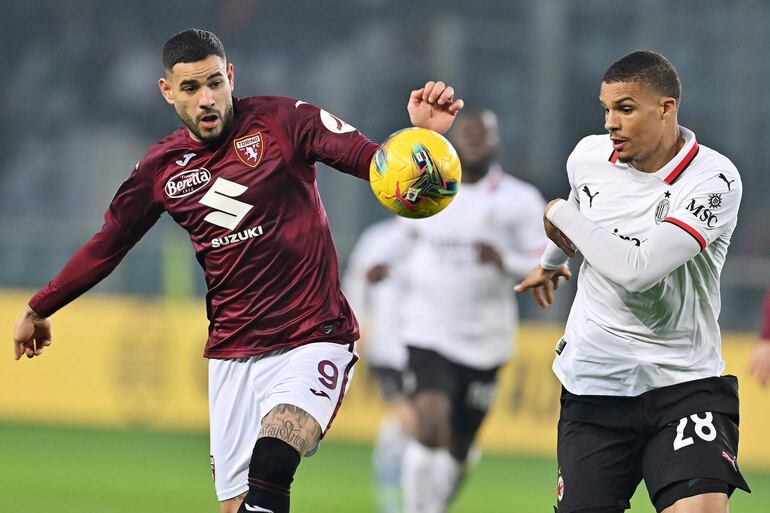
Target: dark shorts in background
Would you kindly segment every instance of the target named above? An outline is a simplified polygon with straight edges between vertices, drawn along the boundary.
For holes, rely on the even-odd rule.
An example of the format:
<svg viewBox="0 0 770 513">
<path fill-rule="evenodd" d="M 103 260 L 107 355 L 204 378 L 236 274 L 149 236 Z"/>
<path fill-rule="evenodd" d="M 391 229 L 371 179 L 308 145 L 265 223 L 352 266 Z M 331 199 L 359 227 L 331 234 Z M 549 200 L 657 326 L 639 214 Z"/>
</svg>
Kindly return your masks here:
<svg viewBox="0 0 770 513">
<path fill-rule="evenodd" d="M 404 395 L 404 390 L 403 371 L 392 367 L 378 366 L 369 366 L 369 371 L 376 383 L 381 395 L 384 400 L 389 402 L 394 400 L 399 397 Z"/>
<path fill-rule="evenodd" d="M 682 498 L 703 493 L 723 491 L 729 495 L 736 488 L 750 491 L 739 470 L 737 461 L 738 441 L 738 383 L 734 375 L 692 381 L 653 390 L 636 397 L 574 395 L 562 388 L 560 421 L 558 427 L 557 513 L 569 513 L 591 508 L 630 508 L 629 501 L 640 481 L 644 479 L 650 497 L 658 512 Z"/>
<path fill-rule="evenodd" d="M 408 363 L 405 375 L 405 393 L 412 397 L 422 392 L 435 391 L 445 394 L 450 399 L 451 421 L 452 430 L 472 439 L 494 401 L 496 389 L 496 378 L 499 367 L 488 369 L 477 369 L 461 365 L 451 361 L 435 351 L 408 346 Z"/>
</svg>

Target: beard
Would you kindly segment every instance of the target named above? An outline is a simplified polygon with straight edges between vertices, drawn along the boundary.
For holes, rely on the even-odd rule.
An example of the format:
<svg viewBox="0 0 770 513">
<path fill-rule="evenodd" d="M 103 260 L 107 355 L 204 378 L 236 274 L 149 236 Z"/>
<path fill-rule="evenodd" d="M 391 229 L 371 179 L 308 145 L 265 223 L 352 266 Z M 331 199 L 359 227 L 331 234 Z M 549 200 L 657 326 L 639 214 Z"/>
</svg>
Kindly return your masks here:
<svg viewBox="0 0 770 513">
<path fill-rule="evenodd" d="M 460 155 L 462 174 L 470 182 L 474 182 L 484 177 L 488 172 L 491 165 L 495 159 L 491 154 L 490 156 L 474 161 L 464 162 Z"/>
<path fill-rule="evenodd" d="M 203 134 L 198 128 L 198 124 L 196 120 L 186 113 L 177 112 L 179 117 L 187 129 L 199 140 L 207 145 L 211 145 L 219 142 L 229 133 L 234 121 L 234 111 L 232 103 L 225 107 L 224 114 L 220 116 L 222 122 L 220 130 L 214 133 Z M 202 114 L 198 119 L 209 114 L 215 114 L 219 115 L 220 113 L 216 111 L 210 111 Z"/>
</svg>

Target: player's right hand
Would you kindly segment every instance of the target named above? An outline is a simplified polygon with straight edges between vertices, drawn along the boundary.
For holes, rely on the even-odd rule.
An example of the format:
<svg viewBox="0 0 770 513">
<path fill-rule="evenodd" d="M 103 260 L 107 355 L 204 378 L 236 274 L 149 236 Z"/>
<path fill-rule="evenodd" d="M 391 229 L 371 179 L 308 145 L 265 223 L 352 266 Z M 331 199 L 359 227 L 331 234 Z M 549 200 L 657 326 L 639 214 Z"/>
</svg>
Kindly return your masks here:
<svg viewBox="0 0 770 513">
<path fill-rule="evenodd" d="M 44 348 L 50 346 L 52 342 L 51 327 L 51 322 L 49 318 L 40 318 L 29 306 L 17 322 L 13 334 L 15 354 L 15 360 L 19 360 L 24 354 L 29 358 L 42 355 Z"/>
<path fill-rule="evenodd" d="M 540 307 L 544 309 L 548 307 L 553 301 L 553 291 L 559 288 L 559 278 L 570 279 L 572 275 L 568 267 L 565 265 L 561 267 L 553 270 L 547 270 L 540 266 L 533 268 L 524 279 L 514 287 L 514 291 L 519 292 L 523 292 L 527 290 L 532 290 L 533 296 Z"/>
<path fill-rule="evenodd" d="M 750 359 L 748 370 L 750 374 L 754 375 L 763 387 L 770 384 L 770 342 L 766 341 L 761 341 L 756 344 L 755 349 Z"/>
</svg>

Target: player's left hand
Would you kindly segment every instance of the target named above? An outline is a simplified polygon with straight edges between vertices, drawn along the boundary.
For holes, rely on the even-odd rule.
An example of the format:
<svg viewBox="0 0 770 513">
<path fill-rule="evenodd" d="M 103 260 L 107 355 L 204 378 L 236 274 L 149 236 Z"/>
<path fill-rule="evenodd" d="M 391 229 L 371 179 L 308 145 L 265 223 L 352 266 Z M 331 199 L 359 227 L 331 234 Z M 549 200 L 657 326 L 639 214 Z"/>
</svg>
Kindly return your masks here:
<svg viewBox="0 0 770 513">
<path fill-rule="evenodd" d="M 770 342 L 764 341 L 759 341 L 756 346 L 750 360 L 748 369 L 749 373 L 755 376 L 762 386 L 767 386 L 770 382 Z"/>
<path fill-rule="evenodd" d="M 412 91 L 408 102 L 407 109 L 413 126 L 432 130 L 441 134 L 447 133 L 457 114 L 464 106 L 463 99 L 454 99 L 454 89 L 441 81 L 428 81 L 422 88 Z"/>
<path fill-rule="evenodd" d="M 570 258 L 574 257 L 576 253 L 572 242 L 554 225 L 546 217 L 548 212 L 553 205 L 561 199 L 559 198 L 552 200 L 545 206 L 543 218 L 544 228 L 547 236 L 551 240 Z"/>
</svg>

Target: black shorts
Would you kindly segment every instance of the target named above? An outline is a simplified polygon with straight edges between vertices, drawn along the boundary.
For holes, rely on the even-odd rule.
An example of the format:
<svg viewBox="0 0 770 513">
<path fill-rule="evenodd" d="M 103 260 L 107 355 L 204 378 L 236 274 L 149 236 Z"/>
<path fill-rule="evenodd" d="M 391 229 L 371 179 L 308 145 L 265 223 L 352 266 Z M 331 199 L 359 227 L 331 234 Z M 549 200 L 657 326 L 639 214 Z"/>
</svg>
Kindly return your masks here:
<svg viewBox="0 0 770 513">
<path fill-rule="evenodd" d="M 437 391 L 446 395 L 450 402 L 450 423 L 453 432 L 472 439 L 490 408 L 494 399 L 496 390 L 496 378 L 499 367 L 488 369 L 477 369 L 461 365 L 451 361 L 435 351 L 408 346 L 408 365 L 405 380 L 405 392 L 412 397 L 425 391 Z"/>
<path fill-rule="evenodd" d="M 376 382 L 383 400 L 388 401 L 392 401 L 404 394 L 404 389 L 403 372 L 395 368 L 382 366 L 369 366 L 369 371 Z"/>
<path fill-rule="evenodd" d="M 738 436 L 738 384 L 734 375 L 697 380 L 652 390 L 636 397 L 574 395 L 562 388 L 560 419 L 558 425 L 557 513 L 571 513 L 591 508 L 626 509 L 637 486 L 643 478 L 651 500 L 659 513 L 681 498 L 711 492 L 723 492 L 730 495 L 735 488 L 750 491 L 737 466 Z"/>
</svg>

